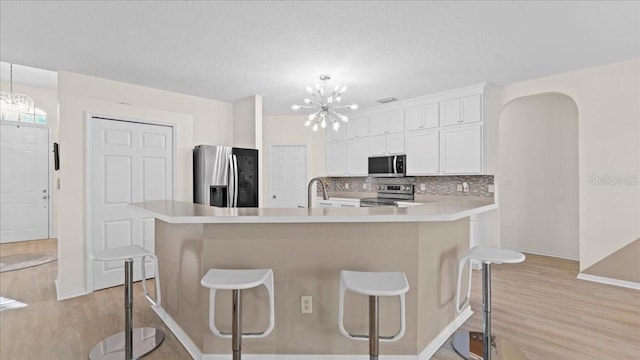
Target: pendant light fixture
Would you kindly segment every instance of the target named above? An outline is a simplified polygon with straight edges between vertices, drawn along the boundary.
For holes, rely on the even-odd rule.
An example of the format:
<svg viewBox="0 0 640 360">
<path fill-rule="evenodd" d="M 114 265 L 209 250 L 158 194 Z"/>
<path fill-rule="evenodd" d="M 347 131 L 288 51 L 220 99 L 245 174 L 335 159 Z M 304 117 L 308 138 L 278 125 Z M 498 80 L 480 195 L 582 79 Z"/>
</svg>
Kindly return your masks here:
<svg viewBox="0 0 640 360">
<path fill-rule="evenodd" d="M 13 92 L 13 64 L 10 64 L 10 92 L 2 91 L 0 93 L 0 106 L 3 118 L 6 118 L 8 114 L 16 115 L 18 119 L 24 114 L 34 114 L 35 108 L 34 100 L 30 97 L 26 95 Z"/>
<path fill-rule="evenodd" d="M 314 89 L 310 86 L 305 87 L 307 91 L 313 98 L 304 98 L 305 105 L 293 105 L 292 110 L 307 109 L 311 109 L 314 111 L 308 116 L 308 120 L 304 123 L 306 127 L 312 126 L 314 132 L 321 128 L 326 128 L 327 124 L 330 124 L 334 131 L 338 131 L 341 122 L 348 122 L 348 117 L 336 111 L 336 109 L 343 109 L 347 108 L 353 110 L 359 109 L 357 104 L 347 105 L 338 105 L 342 99 L 342 94 L 347 91 L 347 86 L 336 85 L 330 95 L 326 90 L 326 81 L 331 79 L 331 76 L 327 74 L 321 74 L 319 78 L 323 83 L 321 85 L 317 82 Z"/>
</svg>

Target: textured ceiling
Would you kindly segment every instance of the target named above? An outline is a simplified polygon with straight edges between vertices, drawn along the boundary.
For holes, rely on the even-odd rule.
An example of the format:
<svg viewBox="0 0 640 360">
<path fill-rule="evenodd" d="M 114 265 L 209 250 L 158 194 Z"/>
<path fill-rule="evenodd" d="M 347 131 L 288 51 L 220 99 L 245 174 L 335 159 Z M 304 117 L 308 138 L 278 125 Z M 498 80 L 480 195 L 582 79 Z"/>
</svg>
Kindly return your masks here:
<svg viewBox="0 0 640 360">
<path fill-rule="evenodd" d="M 402 99 L 486 81 L 499 85 L 628 59 L 640 56 L 640 2 L 589 1 L 585 2 L 480 2 L 360 1 L 348 2 L 284 1 L 280 2 L 148 1 L 111 2 L 93 1 L 0 1 L 0 60 L 55 71 L 63 70 L 208 98 L 231 102 L 254 94 L 263 95 L 264 114 L 292 114 L 291 104 L 300 103 L 305 94 L 304 87 L 315 82 L 320 73 L 333 75 L 330 85 L 341 83 L 350 85 L 344 102 L 356 102 L 362 107 L 373 106 L 377 99 L 391 96 Z"/>
</svg>

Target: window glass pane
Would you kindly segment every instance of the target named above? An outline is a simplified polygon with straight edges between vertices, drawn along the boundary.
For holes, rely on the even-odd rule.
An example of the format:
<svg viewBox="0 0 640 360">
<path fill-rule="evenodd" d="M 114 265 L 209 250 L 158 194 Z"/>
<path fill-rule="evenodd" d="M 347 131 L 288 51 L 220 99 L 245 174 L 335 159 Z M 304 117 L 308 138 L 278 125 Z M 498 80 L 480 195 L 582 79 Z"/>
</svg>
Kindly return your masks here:
<svg viewBox="0 0 640 360">
<path fill-rule="evenodd" d="M 20 117 L 20 121 L 23 122 L 30 123 L 34 123 L 34 114 L 26 113 L 22 113 Z"/>
<path fill-rule="evenodd" d="M 44 115 L 36 114 L 35 117 L 35 123 L 38 124 L 46 125 L 47 123 L 47 118 L 46 114 Z"/>
<path fill-rule="evenodd" d="M 19 119 L 19 117 L 17 113 L 3 110 L 1 113 L 1 116 L 2 120 L 13 121 L 18 121 Z"/>
</svg>

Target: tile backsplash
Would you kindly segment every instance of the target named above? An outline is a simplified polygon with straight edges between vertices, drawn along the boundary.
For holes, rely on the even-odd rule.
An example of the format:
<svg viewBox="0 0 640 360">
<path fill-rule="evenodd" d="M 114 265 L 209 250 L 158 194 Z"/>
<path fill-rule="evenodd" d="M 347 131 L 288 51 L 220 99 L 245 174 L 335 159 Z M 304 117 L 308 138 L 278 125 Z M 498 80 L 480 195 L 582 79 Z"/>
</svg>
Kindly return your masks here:
<svg viewBox="0 0 640 360">
<path fill-rule="evenodd" d="M 421 176 L 398 178 L 353 177 L 327 177 L 323 178 L 328 191 L 333 192 L 376 192 L 377 184 L 413 184 L 417 195 L 465 196 L 488 197 L 493 197 L 494 193 L 489 191 L 489 186 L 494 184 L 494 175 L 461 175 L 459 176 Z M 458 191 L 456 187 L 464 182 L 468 182 L 469 186 L 469 192 Z M 421 190 L 421 184 L 425 184 L 425 190 Z"/>
</svg>

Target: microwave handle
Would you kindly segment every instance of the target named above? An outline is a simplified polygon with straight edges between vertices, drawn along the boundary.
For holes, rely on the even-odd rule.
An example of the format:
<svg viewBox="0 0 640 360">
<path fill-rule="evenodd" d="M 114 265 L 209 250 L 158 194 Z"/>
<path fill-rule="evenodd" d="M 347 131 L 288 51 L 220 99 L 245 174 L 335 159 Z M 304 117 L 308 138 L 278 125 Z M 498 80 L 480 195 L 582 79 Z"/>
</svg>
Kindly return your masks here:
<svg viewBox="0 0 640 360">
<path fill-rule="evenodd" d="M 397 156 L 393 156 L 393 173 L 396 174 L 398 173 L 397 166 Z"/>
</svg>

